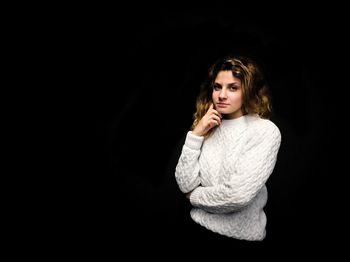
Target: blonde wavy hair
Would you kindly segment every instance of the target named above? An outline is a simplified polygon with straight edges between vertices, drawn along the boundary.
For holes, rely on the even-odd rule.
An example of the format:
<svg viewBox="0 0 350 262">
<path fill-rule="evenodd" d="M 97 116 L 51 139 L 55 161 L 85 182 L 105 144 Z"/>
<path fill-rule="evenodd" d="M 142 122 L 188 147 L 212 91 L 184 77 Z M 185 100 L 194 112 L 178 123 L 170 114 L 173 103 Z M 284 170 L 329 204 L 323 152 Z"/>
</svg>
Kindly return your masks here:
<svg viewBox="0 0 350 262">
<path fill-rule="evenodd" d="M 227 56 L 218 60 L 209 68 L 207 80 L 202 83 L 200 91 L 196 101 L 196 111 L 193 116 L 194 121 L 192 125 L 191 130 L 195 128 L 207 111 L 211 103 L 213 103 L 212 96 L 213 89 L 216 77 L 220 71 L 232 71 L 233 76 L 241 80 L 242 87 L 243 101 L 242 110 L 244 115 L 249 114 L 256 114 L 263 118 L 269 118 L 272 111 L 271 99 L 269 92 L 269 88 L 262 71 L 259 65 L 250 58 L 241 56 Z M 216 128 L 212 128 L 205 136 L 209 136 Z"/>
</svg>

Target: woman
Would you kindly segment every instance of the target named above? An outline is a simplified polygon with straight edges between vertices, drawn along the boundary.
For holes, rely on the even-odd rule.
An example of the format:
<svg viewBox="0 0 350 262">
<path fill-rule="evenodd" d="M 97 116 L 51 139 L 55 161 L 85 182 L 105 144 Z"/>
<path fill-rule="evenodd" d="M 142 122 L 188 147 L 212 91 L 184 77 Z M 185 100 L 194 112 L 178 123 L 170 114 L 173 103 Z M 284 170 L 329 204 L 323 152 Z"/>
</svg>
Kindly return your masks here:
<svg viewBox="0 0 350 262">
<path fill-rule="evenodd" d="M 208 80 L 204 83 L 197 99 L 197 109 L 194 115 L 194 120 L 191 130 L 187 134 L 175 171 L 175 177 L 180 190 L 185 193 L 193 207 L 190 213 L 192 219 L 197 223 L 205 228 L 222 235 L 236 239 L 254 241 L 262 241 L 266 235 L 266 216 L 263 209 L 267 201 L 267 190 L 265 184 L 274 169 L 281 140 L 280 132 L 277 126 L 268 119 L 271 109 L 271 103 L 268 91 L 268 87 L 264 79 L 262 72 L 257 63 L 246 57 L 226 57 L 217 61 L 209 70 Z"/>
</svg>

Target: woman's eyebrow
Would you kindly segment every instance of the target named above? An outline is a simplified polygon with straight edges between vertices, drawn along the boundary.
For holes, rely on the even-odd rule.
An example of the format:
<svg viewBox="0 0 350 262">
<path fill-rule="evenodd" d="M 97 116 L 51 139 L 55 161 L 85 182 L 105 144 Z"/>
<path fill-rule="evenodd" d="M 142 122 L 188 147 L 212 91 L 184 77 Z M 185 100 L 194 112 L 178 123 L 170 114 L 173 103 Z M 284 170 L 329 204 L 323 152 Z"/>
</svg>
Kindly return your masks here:
<svg viewBox="0 0 350 262">
<path fill-rule="evenodd" d="M 233 86 L 239 86 L 239 83 L 237 82 L 231 82 L 233 83 L 229 83 L 226 85 L 230 87 Z M 216 85 L 218 85 L 222 86 L 223 85 L 217 82 L 213 83 Z"/>
<path fill-rule="evenodd" d="M 239 83 L 238 82 L 235 82 L 227 84 L 227 86 L 231 86 L 229 87 L 234 86 L 239 86 Z"/>
</svg>

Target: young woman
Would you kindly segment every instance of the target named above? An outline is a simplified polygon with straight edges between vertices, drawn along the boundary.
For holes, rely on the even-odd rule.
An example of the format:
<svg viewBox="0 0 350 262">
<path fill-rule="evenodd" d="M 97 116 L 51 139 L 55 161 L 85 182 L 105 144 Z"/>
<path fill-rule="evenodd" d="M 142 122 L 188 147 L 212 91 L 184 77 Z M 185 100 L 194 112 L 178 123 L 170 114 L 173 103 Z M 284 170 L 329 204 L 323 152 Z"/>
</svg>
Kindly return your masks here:
<svg viewBox="0 0 350 262">
<path fill-rule="evenodd" d="M 281 140 L 281 135 L 277 126 L 268 119 L 271 109 L 271 103 L 268 91 L 268 87 L 261 70 L 255 61 L 245 57 L 224 57 L 210 67 L 207 81 L 203 85 L 197 100 L 197 109 L 194 115 L 194 120 L 191 130 L 187 134 L 175 171 L 175 177 L 180 190 L 185 193 L 192 206 L 190 214 L 192 219 L 202 227 L 223 236 L 241 240 L 260 241 L 265 238 L 267 219 L 263 209 L 267 201 L 267 189 L 265 183 L 273 171 L 276 162 Z"/>
</svg>

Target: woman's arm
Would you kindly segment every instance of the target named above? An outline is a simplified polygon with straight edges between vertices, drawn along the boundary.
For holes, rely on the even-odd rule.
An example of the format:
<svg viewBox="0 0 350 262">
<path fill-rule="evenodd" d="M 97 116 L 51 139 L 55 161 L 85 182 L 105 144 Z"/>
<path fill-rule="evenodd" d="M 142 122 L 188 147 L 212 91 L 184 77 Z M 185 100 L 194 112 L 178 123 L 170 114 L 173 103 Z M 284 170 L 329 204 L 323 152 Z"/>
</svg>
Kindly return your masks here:
<svg viewBox="0 0 350 262">
<path fill-rule="evenodd" d="M 210 130 L 214 127 L 220 125 L 222 116 L 218 111 L 214 109 L 214 105 L 211 103 L 206 113 L 199 122 L 193 130 L 188 132 L 186 138 L 185 143 L 183 147 L 182 152 L 177 165 L 175 173 L 176 180 L 182 192 L 186 193 L 190 192 L 196 188 L 200 185 L 199 170 L 199 166 L 198 161 L 201 151 L 201 147 L 204 141 L 204 137 L 207 133 Z"/>
<path fill-rule="evenodd" d="M 194 135 L 190 130 L 187 134 L 185 142 L 183 146 L 182 151 L 177 164 L 175 172 L 175 177 L 178 185 L 180 189 L 183 193 L 187 193 L 198 187 L 200 185 L 199 170 L 199 166 L 198 159 L 201 152 L 201 148 L 204 138 L 205 137 Z"/>
</svg>

